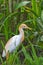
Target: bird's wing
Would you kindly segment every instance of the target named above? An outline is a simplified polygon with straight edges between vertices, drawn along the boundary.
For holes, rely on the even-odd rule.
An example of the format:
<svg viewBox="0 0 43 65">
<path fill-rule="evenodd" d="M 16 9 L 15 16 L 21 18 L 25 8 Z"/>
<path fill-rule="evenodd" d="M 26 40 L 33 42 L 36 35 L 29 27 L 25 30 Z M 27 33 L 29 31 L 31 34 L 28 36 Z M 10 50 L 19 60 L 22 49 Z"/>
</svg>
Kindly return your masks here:
<svg viewBox="0 0 43 65">
<path fill-rule="evenodd" d="M 21 40 L 21 36 L 20 35 L 16 35 L 11 38 L 10 39 L 5 46 L 5 50 L 8 51 L 9 49 L 10 52 L 14 50 L 15 48 L 16 50 L 16 47 L 20 44 Z"/>
<path fill-rule="evenodd" d="M 11 47 L 12 47 L 15 41 L 15 36 L 13 36 L 13 37 L 9 39 L 5 46 L 5 49 L 3 49 L 2 56 L 3 57 L 5 57 L 7 52 L 10 51 L 11 51 Z"/>
<path fill-rule="evenodd" d="M 5 49 L 8 48 L 9 45 L 14 43 L 15 41 L 15 36 L 13 36 L 13 37 L 9 39 L 5 46 Z"/>
<path fill-rule="evenodd" d="M 7 52 L 10 51 L 8 52 L 13 52 L 20 43 L 20 39 L 21 39 L 20 35 L 16 35 L 14 36 L 8 40 L 8 41 L 5 46 L 5 49 L 4 51 L 3 49 L 2 57 L 3 55 L 3 57 L 7 55 L 6 54 Z M 5 54 L 5 50 L 7 51 L 6 52 L 6 53 Z"/>
<path fill-rule="evenodd" d="M 8 50 L 11 51 L 17 46 L 15 46 L 16 44 L 16 38 L 18 38 L 18 35 L 14 36 L 13 37 L 9 39 L 5 46 L 5 50 L 8 51 Z"/>
</svg>

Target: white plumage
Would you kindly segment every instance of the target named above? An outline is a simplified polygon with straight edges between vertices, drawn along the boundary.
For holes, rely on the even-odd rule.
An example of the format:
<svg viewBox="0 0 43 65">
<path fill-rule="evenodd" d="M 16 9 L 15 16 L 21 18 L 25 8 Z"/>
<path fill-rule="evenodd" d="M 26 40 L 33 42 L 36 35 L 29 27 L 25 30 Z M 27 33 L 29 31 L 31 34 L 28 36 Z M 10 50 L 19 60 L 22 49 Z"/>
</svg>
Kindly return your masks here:
<svg viewBox="0 0 43 65">
<path fill-rule="evenodd" d="M 24 33 L 23 29 L 26 28 L 31 30 L 31 28 L 30 28 L 26 25 L 25 24 L 21 24 L 19 28 L 19 35 L 16 35 L 9 39 L 6 45 L 5 46 L 5 50 L 3 50 L 2 57 L 5 57 L 7 54 L 9 50 L 9 53 L 13 52 L 16 48 L 24 39 Z"/>
<path fill-rule="evenodd" d="M 5 47 L 5 50 L 3 50 L 2 57 L 5 57 L 7 52 L 9 51 L 10 53 L 13 52 L 20 43 L 21 41 L 21 35 L 17 35 L 15 36 L 14 36 L 11 38 L 10 39 L 7 43 Z"/>
</svg>

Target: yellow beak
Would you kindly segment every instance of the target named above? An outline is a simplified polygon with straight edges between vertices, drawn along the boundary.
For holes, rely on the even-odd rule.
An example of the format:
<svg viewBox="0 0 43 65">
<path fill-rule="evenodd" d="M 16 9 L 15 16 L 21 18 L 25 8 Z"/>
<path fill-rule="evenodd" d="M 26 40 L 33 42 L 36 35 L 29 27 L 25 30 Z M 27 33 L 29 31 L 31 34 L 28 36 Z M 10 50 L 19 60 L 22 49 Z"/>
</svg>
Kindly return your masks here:
<svg viewBox="0 0 43 65">
<path fill-rule="evenodd" d="M 30 30 L 31 30 L 33 29 L 27 26 L 26 28 Z"/>
</svg>

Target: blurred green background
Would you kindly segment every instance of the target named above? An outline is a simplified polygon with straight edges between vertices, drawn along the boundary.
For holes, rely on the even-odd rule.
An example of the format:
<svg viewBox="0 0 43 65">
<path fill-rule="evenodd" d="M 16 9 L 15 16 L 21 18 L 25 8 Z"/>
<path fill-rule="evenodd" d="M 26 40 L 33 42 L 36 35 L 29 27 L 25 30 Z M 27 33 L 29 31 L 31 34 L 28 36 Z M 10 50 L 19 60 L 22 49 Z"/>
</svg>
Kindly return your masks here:
<svg viewBox="0 0 43 65">
<path fill-rule="evenodd" d="M 0 64 L 3 65 L 43 65 L 43 0 L 0 0 Z M 2 56 L 1 58 L 2 51 L 5 45 L 8 40 L 8 39 L 17 34 L 19 34 L 18 28 L 20 24 L 21 24 L 24 23 L 28 25 L 28 26 L 32 28 L 32 31 L 26 30 L 25 30 L 24 34 L 25 32 L 25 39 L 23 43 L 24 44 L 22 44 L 17 48 L 13 54 L 10 54 L 10 58 L 9 56 L 8 60 L 3 61 Z"/>
</svg>

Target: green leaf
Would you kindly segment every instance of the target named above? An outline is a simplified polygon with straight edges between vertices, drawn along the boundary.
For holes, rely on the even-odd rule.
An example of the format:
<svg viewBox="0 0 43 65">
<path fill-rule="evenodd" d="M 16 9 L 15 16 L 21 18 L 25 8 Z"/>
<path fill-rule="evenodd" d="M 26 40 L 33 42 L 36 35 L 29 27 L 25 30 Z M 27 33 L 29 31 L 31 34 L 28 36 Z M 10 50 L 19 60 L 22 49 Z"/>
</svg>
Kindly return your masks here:
<svg viewBox="0 0 43 65">
<path fill-rule="evenodd" d="M 3 15 L 4 14 L 0 13 L 0 21 L 2 19 Z"/>
<path fill-rule="evenodd" d="M 31 64 L 33 64 L 33 62 L 32 58 L 29 53 L 28 54 L 24 46 L 22 44 L 22 50 L 24 54 L 26 60 Z"/>
<path fill-rule="evenodd" d="M 19 3 L 16 8 L 17 9 L 28 4 L 29 3 L 31 2 L 29 1 L 26 1 Z"/>
<path fill-rule="evenodd" d="M 3 61 L 0 55 L 1 64 L 2 62 L 3 64 Z"/>
<path fill-rule="evenodd" d="M 2 40 L 1 39 L 1 43 L 4 50 L 5 49 L 4 46 L 4 44 Z"/>
<path fill-rule="evenodd" d="M 41 16 L 42 22 L 43 20 L 43 11 L 42 9 Z"/>
<path fill-rule="evenodd" d="M 42 35 L 40 40 L 43 41 L 43 35 Z"/>
<path fill-rule="evenodd" d="M 32 54 L 34 61 L 35 59 L 35 64 L 38 65 L 39 65 L 38 56 L 37 58 L 36 52 L 32 44 L 30 43 L 32 50 Z"/>
</svg>

